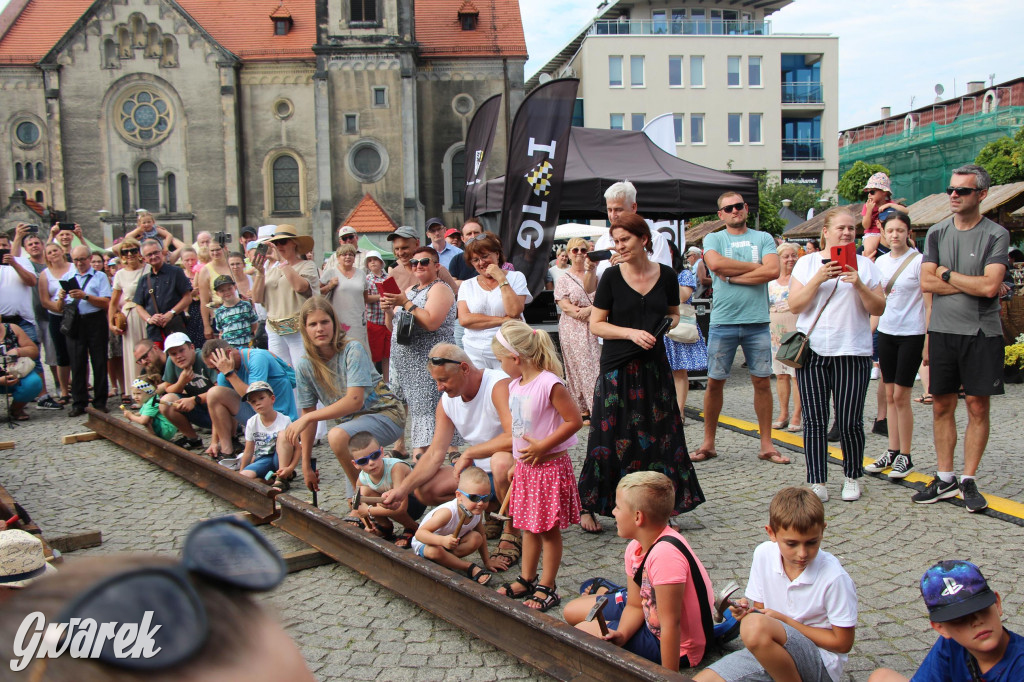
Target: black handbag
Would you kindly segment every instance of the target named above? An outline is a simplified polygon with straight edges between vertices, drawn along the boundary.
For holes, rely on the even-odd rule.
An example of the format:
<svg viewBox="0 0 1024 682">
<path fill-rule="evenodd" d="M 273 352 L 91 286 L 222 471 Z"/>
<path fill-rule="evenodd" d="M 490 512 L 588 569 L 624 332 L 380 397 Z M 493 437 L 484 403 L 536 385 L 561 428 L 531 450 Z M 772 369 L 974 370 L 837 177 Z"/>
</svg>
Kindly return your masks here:
<svg viewBox="0 0 1024 682">
<path fill-rule="evenodd" d="M 412 339 L 415 324 L 415 319 L 413 315 L 407 311 L 400 310 L 395 313 L 393 322 L 396 332 L 396 343 L 403 345 L 411 345 Z"/>
<path fill-rule="evenodd" d="M 65 301 L 61 319 L 60 330 L 65 337 L 76 338 L 78 335 L 80 324 L 79 324 L 81 315 L 79 309 L 79 299 L 73 299 L 70 301 Z M 81 285 L 83 289 L 88 283 L 92 276 L 90 273 Z"/>
</svg>

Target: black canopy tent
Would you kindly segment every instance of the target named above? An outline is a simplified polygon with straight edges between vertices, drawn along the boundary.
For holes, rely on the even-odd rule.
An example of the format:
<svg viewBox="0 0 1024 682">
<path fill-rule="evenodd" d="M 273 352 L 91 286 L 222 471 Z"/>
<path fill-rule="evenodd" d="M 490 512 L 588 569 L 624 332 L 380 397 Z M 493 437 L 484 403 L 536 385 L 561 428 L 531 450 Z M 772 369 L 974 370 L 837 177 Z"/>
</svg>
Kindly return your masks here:
<svg viewBox="0 0 1024 682">
<path fill-rule="evenodd" d="M 758 197 L 756 180 L 746 176 L 713 170 L 678 158 L 661 150 L 641 131 L 605 130 L 573 127 L 570 133 L 568 154 L 562 191 L 560 214 L 562 218 L 595 219 L 606 218 L 604 192 L 612 184 L 621 180 L 629 180 L 636 186 L 638 210 L 644 217 L 674 219 L 708 215 L 716 212 L 718 196 L 729 189 L 740 192 L 753 210 L 757 208 Z M 504 189 L 504 176 L 486 182 L 480 189 L 479 206 L 484 217 L 501 212 Z"/>
</svg>

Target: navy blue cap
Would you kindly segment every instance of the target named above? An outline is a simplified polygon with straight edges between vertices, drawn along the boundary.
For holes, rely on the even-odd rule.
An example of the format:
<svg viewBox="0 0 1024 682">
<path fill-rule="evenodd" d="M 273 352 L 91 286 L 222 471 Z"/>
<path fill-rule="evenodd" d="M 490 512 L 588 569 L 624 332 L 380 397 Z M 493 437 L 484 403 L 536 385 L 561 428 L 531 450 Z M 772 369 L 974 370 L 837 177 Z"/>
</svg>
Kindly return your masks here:
<svg viewBox="0 0 1024 682">
<path fill-rule="evenodd" d="M 972 563 L 961 560 L 949 560 L 940 562 L 928 569 L 921 579 L 920 588 L 932 622 L 947 622 L 971 614 L 989 607 L 996 602 L 996 595 L 989 587 L 979 568 Z"/>
</svg>

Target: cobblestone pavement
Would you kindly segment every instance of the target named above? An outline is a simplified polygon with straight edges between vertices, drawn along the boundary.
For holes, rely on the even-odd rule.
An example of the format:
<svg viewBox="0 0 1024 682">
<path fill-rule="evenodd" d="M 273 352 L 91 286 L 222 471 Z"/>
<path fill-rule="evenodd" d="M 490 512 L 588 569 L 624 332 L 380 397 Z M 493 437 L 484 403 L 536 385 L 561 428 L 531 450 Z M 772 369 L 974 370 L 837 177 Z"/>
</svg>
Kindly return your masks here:
<svg viewBox="0 0 1024 682">
<path fill-rule="evenodd" d="M 843 678 L 864 681 L 873 668 L 885 665 L 910 674 L 934 641 L 916 583 L 927 566 L 942 558 L 966 558 L 978 563 L 1003 599 L 1006 624 L 1024 633 L 1024 585 L 1018 590 L 1024 529 L 1004 520 L 971 514 L 952 504 L 920 506 L 909 503 L 910 489 L 868 477 L 862 499 L 851 504 L 838 501 L 839 466 L 830 467 L 833 501 L 825 505 L 829 524 L 823 546 L 841 560 L 858 587 L 860 615 L 856 641 Z M 0 440 L 16 440 L 16 450 L 0 451 L 0 482 L 25 506 L 48 535 L 95 529 L 103 532 L 103 545 L 68 557 L 124 551 L 178 552 L 188 527 L 197 519 L 233 512 L 235 508 L 103 440 L 61 446 L 60 435 L 82 431 L 81 420 L 69 420 L 64 413 L 30 410 L 33 420 L 0 435 Z M 442 680 L 547 679 L 510 655 L 465 633 L 343 566 L 332 564 L 292 574 L 266 601 L 299 644 L 319 680 Z M 745 585 L 752 549 L 765 538 L 768 502 L 778 488 L 804 482 L 803 456 L 789 452 L 794 464 L 785 467 L 756 460 L 757 441 L 748 435 L 719 429 L 718 458 L 696 466 L 708 502 L 678 522 L 718 586 L 731 579 Z M 1020 426 L 1021 386 L 1008 386 L 1008 395 L 993 400 L 992 437 L 979 479 L 981 490 L 1024 502 L 1024 462 L 1010 444 Z M 626 542 L 615 536 L 613 519 L 601 518 L 607 532 L 589 536 L 576 527 L 564 533 L 565 553 L 557 584 L 566 602 L 581 581 L 598 574 L 623 583 L 622 554 Z M 727 388 L 724 415 L 753 422 L 752 393 L 745 371 L 737 364 Z M 320 506 L 342 512 L 341 471 L 328 449 L 317 448 L 323 480 Z M 918 470 L 928 473 L 935 464 L 927 409 L 917 405 Z M 302 543 L 272 526 L 259 529 L 284 553 L 302 548 Z M 702 423 L 690 418 L 685 430 L 691 449 L 701 440 Z M 884 438 L 868 435 L 868 454 L 885 446 Z M 704 393 L 692 390 L 688 405 L 699 409 Z M 572 454 L 578 472 L 585 451 L 582 444 Z M 874 382 L 864 414 L 874 417 Z M 495 581 L 514 579 L 518 566 Z M 299 484 L 292 493 L 308 498 Z"/>
</svg>

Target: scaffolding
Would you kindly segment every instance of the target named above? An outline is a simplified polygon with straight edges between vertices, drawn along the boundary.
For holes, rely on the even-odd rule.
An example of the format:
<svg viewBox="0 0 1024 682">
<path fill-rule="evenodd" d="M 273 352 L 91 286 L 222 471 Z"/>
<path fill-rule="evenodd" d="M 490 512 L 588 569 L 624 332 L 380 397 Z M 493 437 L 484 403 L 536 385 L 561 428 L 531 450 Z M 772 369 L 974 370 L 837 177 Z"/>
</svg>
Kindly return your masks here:
<svg viewBox="0 0 1024 682">
<path fill-rule="evenodd" d="M 1008 106 L 988 112 L 956 116 L 945 122 L 944 116 L 939 116 L 939 121 L 919 126 L 910 115 L 902 121 L 890 119 L 881 123 L 884 127 L 883 134 L 868 140 L 848 144 L 839 148 L 839 171 L 841 176 L 858 160 L 871 164 L 882 164 L 890 170 L 893 196 L 912 203 L 932 194 L 943 192 L 948 182 L 951 170 L 960 165 L 973 162 L 979 152 L 986 144 L 1005 136 L 1013 136 L 1024 124 L 1024 106 Z"/>
</svg>

